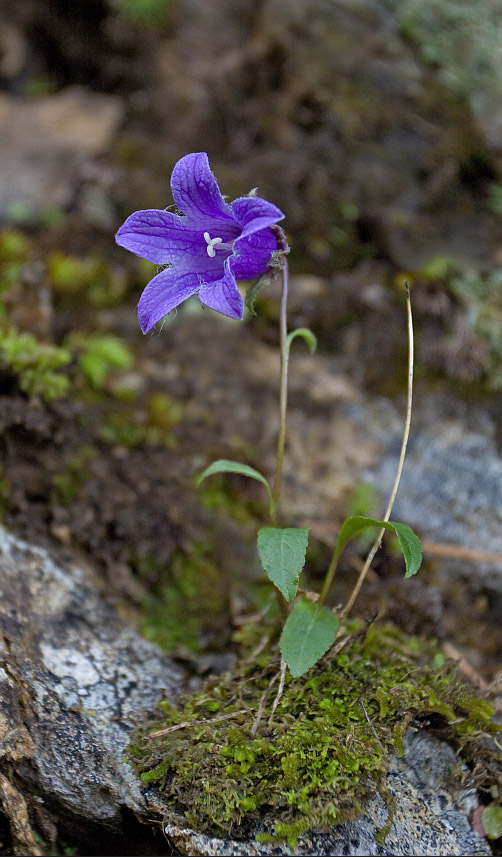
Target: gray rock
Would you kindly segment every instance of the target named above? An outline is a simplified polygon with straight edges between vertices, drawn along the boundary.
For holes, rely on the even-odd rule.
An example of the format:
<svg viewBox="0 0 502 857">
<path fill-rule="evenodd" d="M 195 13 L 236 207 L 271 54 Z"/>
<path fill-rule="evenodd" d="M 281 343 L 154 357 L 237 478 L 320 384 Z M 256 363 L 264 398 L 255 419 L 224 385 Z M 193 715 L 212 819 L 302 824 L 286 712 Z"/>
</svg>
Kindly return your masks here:
<svg viewBox="0 0 502 857">
<path fill-rule="evenodd" d="M 502 554 L 502 458 L 496 444 L 496 427 L 488 412 L 479 406 L 474 410 L 465 403 L 448 396 L 431 394 L 416 399 L 409 444 L 402 477 L 392 517 L 407 523 L 428 541 L 453 544 L 473 550 L 482 550 Z M 352 408 L 351 412 L 357 424 L 371 425 L 383 444 L 381 463 L 366 475 L 385 496 L 389 495 L 396 471 L 404 419 L 389 401 L 367 409 Z M 463 559 L 462 562 L 442 561 L 453 572 L 480 580 L 498 590 L 502 589 L 502 569 L 500 563 L 488 562 L 471 563 Z"/>
<path fill-rule="evenodd" d="M 456 756 L 448 746 L 424 732 L 407 736 L 403 758 L 395 760 L 387 777 L 387 783 L 390 794 L 395 801 L 395 812 L 392 827 L 383 844 L 379 844 L 376 837 L 387 821 L 388 811 L 381 797 L 376 795 L 366 808 L 366 814 L 356 821 L 337 826 L 328 834 L 311 834 L 299 838 L 297 848 L 293 851 L 284 844 L 261 844 L 254 841 L 243 841 L 205 836 L 170 821 L 165 828 L 166 835 L 180 852 L 187 855 L 252 855 L 355 855 L 375 855 L 382 857 L 407 854 L 420 855 L 489 855 L 491 851 L 484 839 L 471 828 L 467 816 L 478 804 L 474 792 L 454 784 L 452 772 Z"/>
<path fill-rule="evenodd" d="M 0 188 L 0 217 L 6 217 L 14 205 L 24 204 L 27 212 L 33 216 L 52 206 L 65 207 L 71 202 L 79 184 L 79 170 L 85 160 L 101 154 L 109 147 L 123 115 L 123 101 L 117 96 L 92 93 L 78 87 L 71 87 L 58 93 L 33 100 L 0 94 L 0 146 L 2 153 L 2 182 Z"/>
<path fill-rule="evenodd" d="M 16 785 L 26 797 L 34 793 L 52 808 L 58 817 L 76 819 L 75 826 L 104 826 L 121 831 L 124 806 L 145 820 L 150 814 L 137 777 L 122 758 L 132 729 L 142 710 L 151 710 L 162 697 L 173 698 L 185 676 L 172 662 L 125 624 L 101 596 L 97 580 L 77 566 L 58 566 L 45 551 L 33 547 L 0 530 L 0 763 L 16 768 Z"/>
</svg>

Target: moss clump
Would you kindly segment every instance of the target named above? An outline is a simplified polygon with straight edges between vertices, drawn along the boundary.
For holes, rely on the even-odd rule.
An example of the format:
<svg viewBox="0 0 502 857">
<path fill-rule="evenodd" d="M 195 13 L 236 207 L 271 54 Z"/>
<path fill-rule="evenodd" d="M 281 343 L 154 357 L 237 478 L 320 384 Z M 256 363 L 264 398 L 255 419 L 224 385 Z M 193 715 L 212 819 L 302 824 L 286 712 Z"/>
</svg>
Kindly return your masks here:
<svg viewBox="0 0 502 857">
<path fill-rule="evenodd" d="M 68 390 L 69 384 L 69 377 L 57 371 L 71 362 L 71 355 L 69 351 L 63 348 L 39 342 L 34 336 L 28 333 L 20 333 L 14 327 L 0 334 L 0 366 L 12 372 L 18 376 L 20 388 L 29 395 L 39 395 L 47 401 L 52 401 L 65 395 Z"/>
<path fill-rule="evenodd" d="M 143 782 L 156 784 L 164 794 L 170 808 L 185 815 L 191 825 L 220 834 L 242 825 L 243 835 L 249 834 L 264 812 L 278 819 L 273 836 L 293 844 L 299 834 L 309 829 L 321 830 L 359 815 L 366 800 L 378 790 L 385 796 L 384 777 L 393 754 L 402 752 L 402 739 L 412 720 L 433 719 L 442 727 L 442 735 L 465 749 L 476 745 L 500 728 L 491 723 L 492 707 L 473 696 L 455 678 L 451 667 L 434 665 L 435 646 L 405 635 L 393 627 L 371 625 L 368 629 L 354 624 L 347 629 L 329 657 L 320 662 L 303 679 L 294 679 L 287 673 L 282 697 L 273 712 L 278 683 L 279 659 L 273 649 L 262 653 L 252 661 L 243 661 L 235 674 L 210 679 L 196 695 L 182 697 L 176 706 L 164 701 L 154 718 L 128 748 L 128 758 L 142 776 Z M 152 739 L 151 733 L 182 724 L 181 728 Z"/>
<path fill-rule="evenodd" d="M 54 474 L 52 478 L 52 501 L 54 504 L 69 508 L 75 501 L 84 485 L 89 477 L 89 466 L 98 454 L 96 447 L 88 445 L 83 445 L 80 449 L 77 455 L 71 457 L 65 463 L 64 469 Z"/>
<path fill-rule="evenodd" d="M 159 584 L 144 605 L 145 616 L 141 628 L 142 634 L 168 652 L 200 652 L 209 639 L 213 642 L 217 636 L 219 642 L 225 644 L 226 640 L 221 640 L 221 616 L 226 607 L 227 599 L 219 570 L 210 559 L 205 546 L 195 544 L 189 554 L 179 551 L 174 555 L 169 568 L 169 579 Z M 152 559 L 144 557 L 136 563 L 140 576 L 147 577 L 152 571 Z"/>
<path fill-rule="evenodd" d="M 97 256 L 90 256 L 83 258 L 79 258 L 56 251 L 50 254 L 46 261 L 47 278 L 55 295 L 59 298 L 69 297 L 74 301 L 75 295 L 84 300 L 92 307 L 99 308 L 114 306 L 122 301 L 125 295 L 127 284 L 123 274 L 110 268 L 105 260 Z"/>
<path fill-rule="evenodd" d="M 166 394 L 158 393 L 151 395 L 144 407 L 139 407 L 132 410 L 127 405 L 127 391 L 118 387 L 114 390 L 116 398 L 124 399 L 123 406 L 108 415 L 99 431 L 99 437 L 107 443 L 122 445 L 132 449 L 144 446 L 156 447 L 163 446 L 169 449 L 176 448 L 177 440 L 173 430 L 184 418 L 184 407 Z"/>
</svg>

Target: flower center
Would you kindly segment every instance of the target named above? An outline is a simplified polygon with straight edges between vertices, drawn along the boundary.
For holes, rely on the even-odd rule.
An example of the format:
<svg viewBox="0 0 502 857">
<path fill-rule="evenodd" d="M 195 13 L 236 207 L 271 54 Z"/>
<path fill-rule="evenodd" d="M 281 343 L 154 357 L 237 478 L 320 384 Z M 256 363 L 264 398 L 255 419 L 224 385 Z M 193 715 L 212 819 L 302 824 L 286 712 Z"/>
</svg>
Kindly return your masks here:
<svg viewBox="0 0 502 857">
<path fill-rule="evenodd" d="M 207 244 L 207 253 L 209 257 L 215 257 L 215 246 L 222 243 L 223 239 L 219 237 L 211 238 L 208 232 L 204 232 L 204 238 Z"/>
</svg>

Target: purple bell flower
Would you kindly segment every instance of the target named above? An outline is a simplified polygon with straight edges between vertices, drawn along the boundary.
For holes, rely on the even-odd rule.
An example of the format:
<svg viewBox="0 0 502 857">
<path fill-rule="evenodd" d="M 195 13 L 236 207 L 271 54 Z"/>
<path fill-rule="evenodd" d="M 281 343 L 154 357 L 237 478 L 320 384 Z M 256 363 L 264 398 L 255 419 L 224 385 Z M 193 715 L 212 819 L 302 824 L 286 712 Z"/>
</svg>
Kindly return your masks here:
<svg viewBox="0 0 502 857">
<path fill-rule="evenodd" d="M 161 318 L 195 293 L 204 305 L 236 320 L 243 317 L 243 301 L 235 280 L 249 280 L 261 276 L 269 266 L 272 255 L 278 248 L 276 235 L 270 227 L 285 217 L 274 204 L 255 196 L 240 197 L 230 204 L 225 202 L 210 168 L 207 153 L 186 154 L 175 166 L 171 178 L 172 193 L 177 207 L 186 216 L 181 216 L 168 211 L 155 209 L 138 211 L 129 216 L 116 235 L 117 244 L 157 265 L 167 266 L 148 283 L 139 301 L 138 313 L 141 329 L 146 334 Z"/>
</svg>

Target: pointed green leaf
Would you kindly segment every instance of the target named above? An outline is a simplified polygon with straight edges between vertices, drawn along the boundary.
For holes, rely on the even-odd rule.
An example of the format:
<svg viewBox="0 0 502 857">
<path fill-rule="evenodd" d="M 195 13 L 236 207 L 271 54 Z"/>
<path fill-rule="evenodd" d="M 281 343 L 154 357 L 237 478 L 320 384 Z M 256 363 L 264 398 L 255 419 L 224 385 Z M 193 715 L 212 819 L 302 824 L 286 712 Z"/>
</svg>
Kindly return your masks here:
<svg viewBox="0 0 502 857">
<path fill-rule="evenodd" d="M 326 652 L 334 642 L 340 626 L 340 622 L 328 608 L 317 606 L 313 601 L 303 600 L 295 604 L 286 622 L 281 636 L 280 645 L 282 655 L 294 677 L 299 677 L 309 670 Z"/>
<path fill-rule="evenodd" d="M 248 465 L 237 462 L 222 459 L 214 462 L 197 478 L 196 485 L 198 486 L 209 476 L 218 473 L 235 473 L 253 478 L 263 484 L 267 490 L 269 502 L 269 511 L 271 516 L 273 516 L 275 509 L 272 495 L 270 487 L 264 476 L 256 470 Z"/>
<path fill-rule="evenodd" d="M 305 341 L 312 353 L 314 353 L 317 347 L 317 338 L 311 330 L 307 328 L 297 328 L 289 333 L 286 340 L 286 345 L 288 352 L 292 342 L 296 337 L 302 337 Z"/>
<path fill-rule="evenodd" d="M 340 532 L 335 550 L 335 555 L 337 560 L 347 543 L 352 537 L 368 527 L 384 528 L 392 532 L 396 535 L 404 557 L 406 566 L 405 578 L 411 577 L 419 570 L 422 560 L 422 544 L 410 527 L 404 524 L 388 521 L 381 521 L 360 516 L 356 516 L 345 519 Z"/>
<path fill-rule="evenodd" d="M 305 556 L 308 543 L 308 528 L 276 528 L 266 527 L 260 529 L 258 533 L 258 551 L 262 565 L 269 578 L 280 591 L 289 603 L 296 595 L 300 574 L 305 563 Z"/>
</svg>

